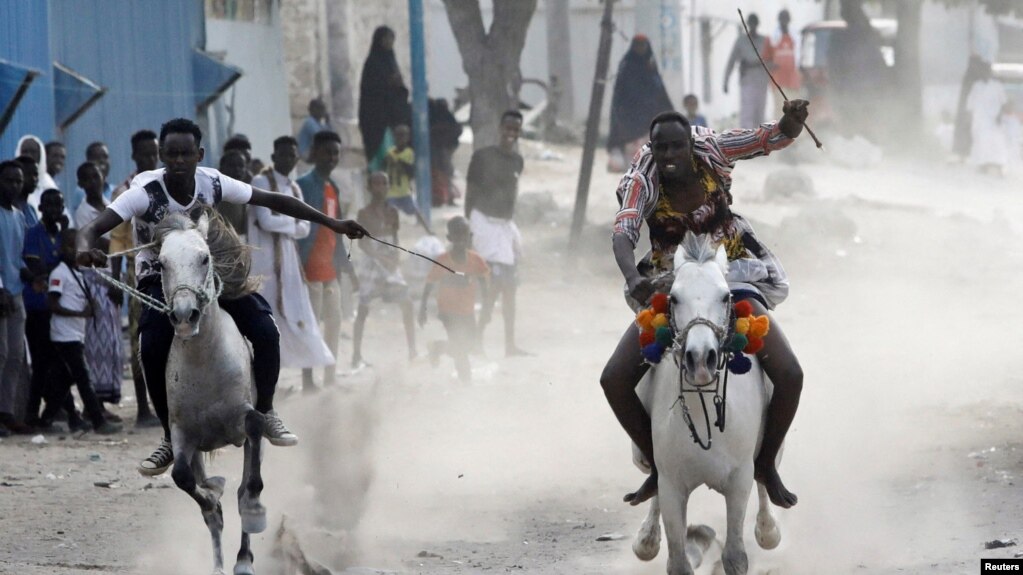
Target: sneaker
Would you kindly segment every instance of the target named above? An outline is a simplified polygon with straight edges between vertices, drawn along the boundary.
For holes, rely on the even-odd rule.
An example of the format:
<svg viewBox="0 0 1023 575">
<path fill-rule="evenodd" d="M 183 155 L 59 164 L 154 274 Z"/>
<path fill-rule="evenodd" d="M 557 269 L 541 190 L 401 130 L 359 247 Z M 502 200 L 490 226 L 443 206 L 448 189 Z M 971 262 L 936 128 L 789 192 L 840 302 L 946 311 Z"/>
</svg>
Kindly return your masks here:
<svg viewBox="0 0 1023 575">
<path fill-rule="evenodd" d="M 117 423 L 123 423 L 122 418 L 118 415 L 104 408 L 103 411 L 103 415 L 105 420 L 110 422 Z"/>
<path fill-rule="evenodd" d="M 109 421 L 105 421 L 98 426 L 94 426 L 94 433 L 102 435 L 108 435 L 118 433 L 122 431 L 123 427 L 121 424 Z"/>
<path fill-rule="evenodd" d="M 170 441 L 165 438 L 161 440 L 160 446 L 146 459 L 139 463 L 137 469 L 142 476 L 156 476 L 162 474 L 172 465 L 174 458 Z"/>
<path fill-rule="evenodd" d="M 73 433 L 84 432 L 89 432 L 92 428 L 91 424 L 85 421 L 80 418 L 71 418 L 67 423 L 69 431 Z"/>
<path fill-rule="evenodd" d="M 265 414 L 265 419 L 264 436 L 268 439 L 271 444 L 278 446 L 292 446 L 297 445 L 298 441 L 297 436 L 290 432 L 286 427 L 275 410 L 271 410 Z"/>
</svg>

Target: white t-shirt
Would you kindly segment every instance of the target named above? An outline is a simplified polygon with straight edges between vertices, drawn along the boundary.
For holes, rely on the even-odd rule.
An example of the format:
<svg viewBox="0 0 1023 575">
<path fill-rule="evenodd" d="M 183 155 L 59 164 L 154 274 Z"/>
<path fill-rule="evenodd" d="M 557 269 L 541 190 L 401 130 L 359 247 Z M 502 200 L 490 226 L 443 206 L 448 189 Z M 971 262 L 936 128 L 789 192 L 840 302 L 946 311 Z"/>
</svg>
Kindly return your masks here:
<svg viewBox="0 0 1023 575">
<path fill-rule="evenodd" d="M 66 263 L 62 262 L 50 273 L 48 293 L 60 294 L 60 306 L 70 311 L 84 311 L 89 306 L 89 301 L 84 290 L 85 281 L 80 272 L 75 271 L 68 267 Z M 50 322 L 50 339 L 54 342 L 84 342 L 87 322 L 87 318 L 81 317 L 72 317 L 52 314 Z"/>
<path fill-rule="evenodd" d="M 102 213 L 86 201 L 84 199 L 76 210 L 74 216 L 75 226 L 80 229 L 95 220 Z M 104 197 L 103 202 L 105 206 L 110 204 Z M 101 237 L 109 239 L 109 232 Z"/>
<path fill-rule="evenodd" d="M 149 244 L 153 239 L 155 226 L 167 215 L 173 213 L 188 213 L 194 218 L 198 217 L 200 208 L 204 206 L 213 207 L 222 201 L 237 204 L 247 204 L 252 197 L 252 186 L 224 175 L 212 168 L 198 167 L 195 176 L 195 191 L 192 201 L 187 205 L 181 205 L 168 195 L 163 179 L 165 168 L 141 173 L 132 180 L 130 187 L 108 206 L 125 221 L 132 220 L 133 236 L 136 245 Z M 139 252 L 136 257 L 136 276 L 139 281 L 146 277 L 159 274 L 154 265 L 158 259 L 158 254 L 151 248 Z"/>
</svg>

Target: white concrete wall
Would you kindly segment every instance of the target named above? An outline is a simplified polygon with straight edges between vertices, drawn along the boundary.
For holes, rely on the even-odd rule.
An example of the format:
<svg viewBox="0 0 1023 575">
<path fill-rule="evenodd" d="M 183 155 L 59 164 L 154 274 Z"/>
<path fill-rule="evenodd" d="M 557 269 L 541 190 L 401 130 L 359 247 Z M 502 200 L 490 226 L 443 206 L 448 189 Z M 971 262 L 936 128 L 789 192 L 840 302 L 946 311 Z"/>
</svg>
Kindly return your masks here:
<svg viewBox="0 0 1023 575">
<path fill-rule="evenodd" d="M 217 106 L 233 106 L 234 116 L 233 132 L 247 134 L 253 145 L 253 155 L 268 163 L 272 149 L 272 142 L 276 137 L 292 133 L 289 113 L 288 74 L 284 59 L 283 37 L 276 11 L 270 25 L 222 20 L 206 20 L 207 51 L 225 53 L 225 62 L 243 69 L 243 77 L 218 101 Z M 219 159 L 219 148 L 214 155 Z M 216 162 L 206 162 L 214 167 Z"/>
</svg>

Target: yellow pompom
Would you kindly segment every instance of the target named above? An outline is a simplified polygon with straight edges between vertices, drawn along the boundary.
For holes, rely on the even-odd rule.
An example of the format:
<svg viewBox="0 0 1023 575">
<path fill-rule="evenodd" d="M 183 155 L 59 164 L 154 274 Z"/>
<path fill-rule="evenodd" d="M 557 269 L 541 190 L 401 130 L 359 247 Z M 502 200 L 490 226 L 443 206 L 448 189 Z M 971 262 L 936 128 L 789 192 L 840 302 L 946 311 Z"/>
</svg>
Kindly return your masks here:
<svg viewBox="0 0 1023 575">
<path fill-rule="evenodd" d="M 668 317 L 664 313 L 655 315 L 652 321 L 652 325 L 654 329 L 661 327 L 668 327 L 669 323 Z"/>
<path fill-rule="evenodd" d="M 745 335 L 749 332 L 750 326 L 750 318 L 744 317 L 736 320 L 735 325 L 735 332 L 739 334 Z"/>
<path fill-rule="evenodd" d="M 637 314 L 636 320 L 636 324 L 640 327 L 642 331 L 649 331 L 653 330 L 652 322 L 654 318 L 654 312 L 649 309 L 644 309 Z"/>
<path fill-rule="evenodd" d="M 770 322 L 768 316 L 764 315 L 750 318 L 749 331 L 750 335 L 758 338 L 762 338 L 768 334 Z"/>
</svg>

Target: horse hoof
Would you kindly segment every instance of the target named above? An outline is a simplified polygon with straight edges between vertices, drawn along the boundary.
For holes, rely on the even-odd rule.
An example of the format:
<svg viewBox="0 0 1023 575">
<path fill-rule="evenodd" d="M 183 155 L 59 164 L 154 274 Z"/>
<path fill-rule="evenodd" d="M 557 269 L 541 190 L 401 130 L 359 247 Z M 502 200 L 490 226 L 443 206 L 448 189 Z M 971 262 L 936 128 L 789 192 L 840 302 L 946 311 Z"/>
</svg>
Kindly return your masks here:
<svg viewBox="0 0 1023 575">
<path fill-rule="evenodd" d="M 233 571 L 234 575 L 255 575 L 255 572 L 251 563 L 237 563 Z"/>
<path fill-rule="evenodd" d="M 658 555 L 660 547 L 660 527 L 658 526 L 644 536 L 638 534 L 633 543 L 632 548 L 636 557 L 642 561 L 651 561 Z"/>
<path fill-rule="evenodd" d="M 781 532 L 777 525 L 773 520 L 769 521 L 763 521 L 757 520 L 755 528 L 755 538 L 759 546 L 765 550 L 773 550 L 780 544 L 781 538 Z"/>
<path fill-rule="evenodd" d="M 256 534 L 261 533 L 266 530 L 267 526 L 266 511 L 261 505 L 259 510 L 240 511 L 243 533 Z"/>
<path fill-rule="evenodd" d="M 223 495 L 226 483 L 226 479 L 220 476 L 208 477 L 202 485 L 207 489 L 215 493 L 216 495 L 216 499 L 219 500 Z"/>
</svg>

